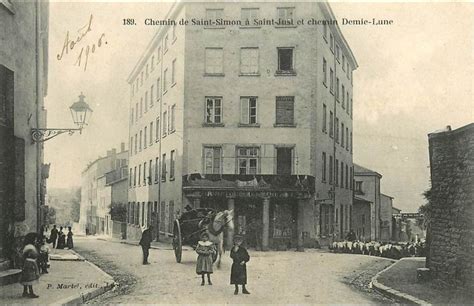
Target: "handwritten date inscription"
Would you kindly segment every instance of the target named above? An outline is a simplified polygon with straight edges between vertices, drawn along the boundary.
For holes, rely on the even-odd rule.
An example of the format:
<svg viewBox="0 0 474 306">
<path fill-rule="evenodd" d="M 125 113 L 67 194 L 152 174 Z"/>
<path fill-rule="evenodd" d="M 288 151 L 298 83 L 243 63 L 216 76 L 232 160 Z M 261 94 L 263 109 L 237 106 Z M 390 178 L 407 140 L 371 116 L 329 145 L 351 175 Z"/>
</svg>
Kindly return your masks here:
<svg viewBox="0 0 474 306">
<path fill-rule="evenodd" d="M 90 43 L 81 47 L 81 43 L 84 38 L 92 31 L 92 26 L 93 16 L 91 13 L 88 23 L 79 29 L 77 31 L 77 36 L 75 40 L 71 40 L 70 36 L 69 31 L 67 31 L 64 43 L 60 54 L 57 54 L 57 60 L 62 60 L 64 56 L 69 54 L 69 51 L 73 51 L 76 47 L 81 48 L 77 57 L 74 65 L 81 67 L 81 65 L 86 72 L 88 63 L 89 57 L 92 53 L 95 53 L 97 49 L 107 44 L 104 32 L 99 37 L 94 43 Z"/>
</svg>

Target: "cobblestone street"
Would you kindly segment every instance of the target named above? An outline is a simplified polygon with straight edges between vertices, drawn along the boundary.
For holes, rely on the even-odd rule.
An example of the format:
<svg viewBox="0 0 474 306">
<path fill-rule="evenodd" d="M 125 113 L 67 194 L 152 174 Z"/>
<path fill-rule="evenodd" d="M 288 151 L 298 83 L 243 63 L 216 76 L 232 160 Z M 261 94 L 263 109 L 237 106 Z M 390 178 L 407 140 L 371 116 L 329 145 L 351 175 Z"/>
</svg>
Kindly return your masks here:
<svg viewBox="0 0 474 306">
<path fill-rule="evenodd" d="M 90 302 L 95 303 L 228 303 L 236 304 L 251 303 L 279 304 L 312 303 L 349 303 L 369 304 L 390 302 L 376 293 L 362 288 L 368 284 L 370 274 L 374 274 L 390 264 L 388 260 L 366 256 L 339 254 L 333 254 L 318 250 L 308 250 L 302 254 L 291 251 L 283 252 L 260 252 L 250 251 L 251 260 L 248 265 L 248 288 L 252 295 L 233 295 L 233 286 L 229 285 L 230 263 L 229 253 L 224 254 L 221 269 L 215 268 L 212 278 L 214 286 L 200 286 L 200 278 L 195 272 L 196 254 L 192 251 L 184 251 L 182 264 L 176 263 L 173 251 L 150 249 L 150 266 L 141 265 L 141 247 L 87 238 L 77 239 L 76 243 L 78 252 L 116 278 L 120 285 L 114 292 L 108 293 Z"/>
</svg>

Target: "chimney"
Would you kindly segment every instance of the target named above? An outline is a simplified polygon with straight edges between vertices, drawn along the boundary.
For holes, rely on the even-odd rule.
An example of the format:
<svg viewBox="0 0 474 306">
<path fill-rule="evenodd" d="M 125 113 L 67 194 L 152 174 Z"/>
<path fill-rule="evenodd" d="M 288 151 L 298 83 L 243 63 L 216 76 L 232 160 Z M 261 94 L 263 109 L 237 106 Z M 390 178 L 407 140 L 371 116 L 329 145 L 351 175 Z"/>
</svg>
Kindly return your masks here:
<svg viewBox="0 0 474 306">
<path fill-rule="evenodd" d="M 124 152 L 125 150 L 125 143 L 123 142 L 121 142 L 121 151 L 119 152 Z"/>
<path fill-rule="evenodd" d="M 111 150 L 107 150 L 107 157 L 111 156 L 112 152 Z"/>
<path fill-rule="evenodd" d="M 115 156 L 116 154 L 116 150 L 114 147 L 111 151 L 112 156 Z"/>
</svg>

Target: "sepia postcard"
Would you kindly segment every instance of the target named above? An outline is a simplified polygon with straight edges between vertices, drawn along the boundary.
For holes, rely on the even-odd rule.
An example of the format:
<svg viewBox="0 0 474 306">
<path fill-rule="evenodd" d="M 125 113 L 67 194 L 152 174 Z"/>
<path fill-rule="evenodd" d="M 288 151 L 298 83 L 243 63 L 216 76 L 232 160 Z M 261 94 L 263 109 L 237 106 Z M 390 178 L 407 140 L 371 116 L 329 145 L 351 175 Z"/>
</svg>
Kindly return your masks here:
<svg viewBox="0 0 474 306">
<path fill-rule="evenodd" d="M 344 1 L 228 1 L 0 0 L 0 305 L 159 304 L 472 304 L 474 288 L 474 113 L 474 4 L 462 1 L 372 2 Z"/>
</svg>

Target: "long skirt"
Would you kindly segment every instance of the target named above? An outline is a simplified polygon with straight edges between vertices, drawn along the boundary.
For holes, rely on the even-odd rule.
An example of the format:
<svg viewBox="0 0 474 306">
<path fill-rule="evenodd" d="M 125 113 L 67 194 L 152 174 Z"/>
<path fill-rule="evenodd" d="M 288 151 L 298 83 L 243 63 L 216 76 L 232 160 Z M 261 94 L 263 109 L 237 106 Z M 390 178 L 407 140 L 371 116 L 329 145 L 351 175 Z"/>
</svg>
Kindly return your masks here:
<svg viewBox="0 0 474 306">
<path fill-rule="evenodd" d="M 25 260 L 21 277 L 20 281 L 22 285 L 33 285 L 38 283 L 38 280 L 40 276 L 40 274 L 38 266 L 36 260 L 29 258 Z"/>
<path fill-rule="evenodd" d="M 209 273 L 213 273 L 213 262 L 212 257 L 210 254 L 208 255 L 199 254 L 197 260 L 196 269 L 196 273 L 199 274 Z"/>
<path fill-rule="evenodd" d="M 247 284 L 247 276 L 246 265 L 241 265 L 238 263 L 233 263 L 231 269 L 231 276 L 230 283 L 233 284 L 238 284 L 243 285 Z"/>
</svg>

